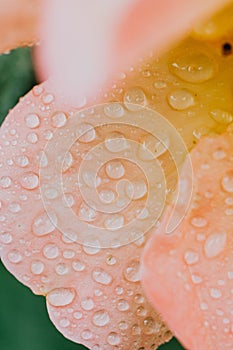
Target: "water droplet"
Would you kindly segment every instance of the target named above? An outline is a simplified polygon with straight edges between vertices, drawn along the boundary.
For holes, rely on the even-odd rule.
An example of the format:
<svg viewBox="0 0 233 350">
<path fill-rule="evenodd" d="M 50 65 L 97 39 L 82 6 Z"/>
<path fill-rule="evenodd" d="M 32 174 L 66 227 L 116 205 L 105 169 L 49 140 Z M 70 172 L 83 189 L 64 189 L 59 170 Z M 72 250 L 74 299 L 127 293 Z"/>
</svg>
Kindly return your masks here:
<svg viewBox="0 0 233 350">
<path fill-rule="evenodd" d="M 96 133 L 94 128 L 91 124 L 85 123 L 81 123 L 76 130 L 76 136 L 78 137 L 78 141 L 85 143 L 87 143 L 91 142 L 95 139 L 96 135 Z"/>
<path fill-rule="evenodd" d="M 204 311 L 208 309 L 208 305 L 207 304 L 203 302 L 203 303 L 200 304 L 200 309 Z"/>
<path fill-rule="evenodd" d="M 13 250 L 9 252 L 8 255 L 8 259 L 11 263 L 15 263 L 16 264 L 22 261 L 22 256 L 18 250 Z"/>
<path fill-rule="evenodd" d="M 186 89 L 177 89 L 173 91 L 168 95 L 168 102 L 173 109 L 178 110 L 184 110 L 194 105 L 194 96 L 192 92 Z"/>
<path fill-rule="evenodd" d="M 66 306 L 72 303 L 75 297 L 75 291 L 67 288 L 61 288 L 59 289 L 55 289 L 49 292 L 47 296 L 47 299 L 50 304 L 55 307 Z"/>
<path fill-rule="evenodd" d="M 81 306 L 84 310 L 89 311 L 93 309 L 94 307 L 94 303 L 92 299 L 90 298 L 88 298 L 86 299 L 81 302 Z"/>
<path fill-rule="evenodd" d="M 62 328 L 66 328 L 70 325 L 70 321 L 66 318 L 62 318 L 59 322 L 59 324 Z"/>
<path fill-rule="evenodd" d="M 81 336 L 84 340 L 90 340 L 91 339 L 93 335 L 91 331 L 88 329 L 86 329 L 82 331 Z"/>
<path fill-rule="evenodd" d="M 92 272 L 93 279 L 97 282 L 104 285 L 109 285 L 112 281 L 112 276 L 107 273 L 107 272 L 100 268 L 96 269 Z"/>
<path fill-rule="evenodd" d="M 136 314 L 141 317 L 142 317 L 146 316 L 147 312 L 147 311 L 143 306 L 139 306 L 137 309 Z"/>
<path fill-rule="evenodd" d="M 86 254 L 93 255 L 97 254 L 100 250 L 101 249 L 101 245 L 98 239 L 94 237 L 90 237 L 84 241 L 83 249 Z"/>
<path fill-rule="evenodd" d="M 49 259 L 53 259 L 57 258 L 59 254 L 59 250 L 57 246 L 54 244 L 47 244 L 43 249 L 43 253 L 46 258 Z"/>
<path fill-rule="evenodd" d="M 73 315 L 75 319 L 80 320 L 82 318 L 83 314 L 81 312 L 77 311 L 76 312 L 75 311 Z"/>
<path fill-rule="evenodd" d="M 122 295 L 124 292 L 123 288 L 121 286 L 117 286 L 115 289 L 116 294 L 118 295 Z"/>
<path fill-rule="evenodd" d="M 154 334 L 157 330 L 157 332 L 160 331 L 156 329 L 156 325 L 154 319 L 152 317 L 148 317 L 144 319 L 143 324 L 143 333 L 149 335 Z"/>
<path fill-rule="evenodd" d="M 135 324 L 132 326 L 132 334 L 135 335 L 140 335 L 141 333 L 141 327 L 140 329 L 139 325 Z"/>
<path fill-rule="evenodd" d="M 65 206 L 69 208 L 73 206 L 75 202 L 75 200 L 72 194 L 68 193 L 64 195 L 63 201 Z"/>
<path fill-rule="evenodd" d="M 119 179 L 124 176 L 125 172 L 125 169 L 123 165 L 120 161 L 118 161 L 114 160 L 116 161 L 111 161 L 107 163 L 106 168 L 106 172 L 109 177 L 113 179 Z"/>
<path fill-rule="evenodd" d="M 56 273 L 59 275 L 66 275 L 69 271 L 69 270 L 68 266 L 63 263 L 61 263 L 57 265 L 55 269 Z"/>
<path fill-rule="evenodd" d="M 221 184 L 224 191 L 228 193 L 233 193 L 233 171 L 228 171 L 223 177 L 221 181 Z"/>
<path fill-rule="evenodd" d="M 216 234 L 211 234 L 207 239 L 204 246 L 205 254 L 207 258 L 213 258 L 217 256 L 224 250 L 226 243 L 227 236 L 226 233 L 214 233 Z"/>
<path fill-rule="evenodd" d="M 21 180 L 20 182 L 23 188 L 30 190 L 32 190 L 38 187 L 39 183 L 39 178 L 37 174 L 31 172 L 27 172 L 29 173 L 25 173 L 21 178 Z"/>
<path fill-rule="evenodd" d="M 107 204 L 113 203 L 115 200 L 116 199 L 115 192 L 111 190 L 109 190 L 105 189 L 107 190 L 102 190 L 99 194 L 100 199 L 102 203 Z"/>
<path fill-rule="evenodd" d="M 38 135 L 36 133 L 30 132 L 32 133 L 28 133 L 27 136 L 27 141 L 32 144 L 34 144 L 38 142 Z"/>
<path fill-rule="evenodd" d="M 38 261 L 33 261 L 31 265 L 31 270 L 34 275 L 40 275 L 44 270 L 44 265 L 41 261 L 37 260 Z"/>
<path fill-rule="evenodd" d="M 233 121 L 233 117 L 231 113 L 220 109 L 215 109 L 210 112 L 210 117 L 218 123 L 226 125 L 231 123 Z"/>
<path fill-rule="evenodd" d="M 120 330 L 126 330 L 128 328 L 128 324 L 124 321 L 120 321 L 122 322 L 119 322 L 118 326 Z"/>
<path fill-rule="evenodd" d="M 58 113 L 57 113 L 52 116 L 52 125 L 57 128 L 61 128 L 62 127 L 66 124 L 67 120 L 66 114 L 62 112 Z"/>
<path fill-rule="evenodd" d="M 188 265 L 192 265 L 198 262 L 199 261 L 199 257 L 198 253 L 197 253 L 193 251 L 186 251 L 184 255 L 184 259 L 185 261 Z"/>
<path fill-rule="evenodd" d="M 124 216 L 119 214 L 112 214 L 111 216 L 106 219 L 104 223 L 105 227 L 109 230 L 117 230 L 121 228 L 124 224 Z"/>
<path fill-rule="evenodd" d="M 127 109 L 131 111 L 137 111 L 141 109 L 146 106 L 147 102 L 146 96 L 145 95 L 142 89 L 138 88 L 132 88 L 127 91 L 126 92 L 124 96 L 124 103 Z"/>
<path fill-rule="evenodd" d="M 146 195 L 147 191 L 147 184 L 143 181 L 135 181 L 137 182 L 132 183 L 134 182 L 129 183 L 127 182 L 125 190 L 127 195 L 130 199 L 136 200 L 140 199 Z"/>
<path fill-rule="evenodd" d="M 190 53 L 185 52 L 184 54 L 180 55 L 170 64 L 170 68 L 171 72 L 183 80 L 192 83 L 199 83 L 207 81 L 213 77 L 215 73 L 216 69 L 215 65 L 212 59 L 206 55 L 196 52 L 188 52 Z"/>
<path fill-rule="evenodd" d="M 17 213 L 21 210 L 21 206 L 17 203 L 14 202 L 9 205 L 9 210 L 13 213 Z"/>
<path fill-rule="evenodd" d="M 135 303 L 140 304 L 141 304 L 145 301 L 144 297 L 140 294 L 136 294 L 134 297 L 134 299 Z"/>
<path fill-rule="evenodd" d="M 32 228 L 34 233 L 38 236 L 41 236 L 46 235 L 54 231 L 57 224 L 57 218 L 55 214 L 56 213 L 48 213 L 48 214 L 44 212 L 44 213 L 39 216 L 34 220 Z"/>
<path fill-rule="evenodd" d="M 78 260 L 75 260 L 72 264 L 73 269 L 76 271 L 80 272 L 84 270 L 85 268 L 85 264 Z"/>
<path fill-rule="evenodd" d="M 128 147 L 128 143 L 126 139 L 122 134 L 117 132 L 112 132 L 105 140 L 105 145 L 108 150 L 113 153 L 117 153 L 126 150 Z"/>
<path fill-rule="evenodd" d="M 38 115 L 36 114 L 30 114 L 25 117 L 25 122 L 27 126 L 27 127 L 32 128 L 30 129 L 37 128 L 40 124 L 40 119 Z"/>
<path fill-rule="evenodd" d="M 0 180 L 0 184 L 2 188 L 9 188 L 11 185 L 12 181 L 10 177 L 6 176 L 2 176 Z"/>
<path fill-rule="evenodd" d="M 197 217 L 193 217 L 191 220 L 191 224 L 195 227 L 200 228 L 205 227 L 207 224 L 207 220 L 205 218 L 198 216 Z"/>
<path fill-rule="evenodd" d="M 115 332 L 111 332 L 111 334 L 110 332 L 107 338 L 108 343 L 111 345 L 116 345 L 120 344 L 121 340 L 120 336 L 116 333 Z"/>
<path fill-rule="evenodd" d="M 124 114 L 124 110 L 123 106 L 119 103 L 108 103 L 104 108 L 104 113 L 109 117 L 115 118 L 119 118 L 123 116 Z"/>
<path fill-rule="evenodd" d="M 56 189 L 51 187 L 52 188 L 47 188 L 44 193 L 46 198 L 51 200 L 52 199 L 53 199 L 57 198 L 58 194 L 57 190 Z"/>
<path fill-rule="evenodd" d="M 138 154 L 139 158 L 143 160 L 144 161 L 149 161 L 154 159 L 160 156 L 165 153 L 168 149 L 170 144 L 170 138 L 168 134 L 166 132 L 156 131 L 156 137 L 155 137 L 151 135 L 147 135 L 142 139 L 140 144 L 139 147 Z"/>
<path fill-rule="evenodd" d="M 42 99 L 43 103 L 48 105 L 49 104 L 53 102 L 54 100 L 54 96 L 51 94 L 44 94 L 42 97 Z"/>
<path fill-rule="evenodd" d="M 81 206 L 79 210 L 79 218 L 84 221 L 90 222 L 95 220 L 97 216 L 97 214 L 95 210 L 85 205 L 81 205 Z"/>
<path fill-rule="evenodd" d="M 99 186 L 101 182 L 101 178 L 97 176 L 96 172 L 92 171 L 85 171 L 83 174 L 83 179 L 86 185 L 91 188 L 95 188 Z"/>
<path fill-rule="evenodd" d="M 117 307 L 119 311 L 127 311 L 129 309 L 129 305 L 127 301 L 123 299 L 120 299 L 118 302 Z"/>
<path fill-rule="evenodd" d="M 106 264 L 110 266 L 115 265 L 117 261 L 115 257 L 111 255 L 109 255 L 106 259 Z"/>
<path fill-rule="evenodd" d="M 222 294 L 220 290 L 216 288 L 211 288 L 210 291 L 210 296 L 215 299 L 217 299 L 221 298 Z"/>
<path fill-rule="evenodd" d="M 103 309 L 104 310 L 100 310 L 94 313 L 93 318 L 93 323 L 97 326 L 102 327 L 106 325 L 110 322 L 110 318 L 108 313 L 107 311 Z"/>
<path fill-rule="evenodd" d="M 16 161 L 17 165 L 21 167 L 25 167 L 29 164 L 29 160 L 28 157 L 27 157 L 25 155 L 17 157 Z"/>
<path fill-rule="evenodd" d="M 6 232 L 2 232 L 1 234 L 0 232 L 0 242 L 2 242 L 4 244 L 10 244 L 12 241 L 12 237 L 10 233 Z"/>
<path fill-rule="evenodd" d="M 225 151 L 221 149 L 217 149 L 217 150 L 213 152 L 213 157 L 214 159 L 220 161 L 218 160 L 223 160 L 226 156 L 226 155 Z"/>
<path fill-rule="evenodd" d="M 167 85 L 165 81 L 159 80 L 154 83 L 154 87 L 157 89 L 163 89 L 167 87 Z"/>
<path fill-rule="evenodd" d="M 140 281 L 140 272 L 139 274 L 140 262 L 137 260 L 134 260 L 130 261 L 126 268 L 125 267 L 124 274 L 125 278 L 130 282 L 134 282 L 135 283 Z"/>
</svg>

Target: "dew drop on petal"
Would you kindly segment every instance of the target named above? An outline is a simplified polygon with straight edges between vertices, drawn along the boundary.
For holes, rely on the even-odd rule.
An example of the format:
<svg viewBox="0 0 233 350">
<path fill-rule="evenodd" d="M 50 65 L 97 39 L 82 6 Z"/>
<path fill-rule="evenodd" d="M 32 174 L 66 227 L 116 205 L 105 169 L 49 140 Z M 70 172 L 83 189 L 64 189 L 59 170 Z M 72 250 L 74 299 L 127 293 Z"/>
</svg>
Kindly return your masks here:
<svg viewBox="0 0 233 350">
<path fill-rule="evenodd" d="M 224 250 L 226 243 L 227 237 L 226 233 L 214 233 L 209 236 L 206 241 L 204 247 L 205 254 L 207 258 L 213 258 L 217 256 Z"/>
<path fill-rule="evenodd" d="M 233 193 L 233 171 L 228 171 L 223 177 L 221 181 L 221 184 L 224 191 L 228 193 Z"/>
<path fill-rule="evenodd" d="M 22 256 L 18 250 L 13 250 L 9 252 L 8 255 L 8 259 L 11 263 L 15 263 L 16 264 L 22 261 Z"/>
<path fill-rule="evenodd" d="M 139 270 L 140 266 L 140 262 L 137 260 L 133 260 L 129 262 L 124 271 L 124 275 L 127 281 L 136 283 L 140 281 L 140 274 Z"/>
<path fill-rule="evenodd" d="M 95 269 L 92 273 L 92 276 L 95 281 L 101 284 L 105 285 L 109 285 L 112 281 L 112 276 L 102 269 L 101 268 L 97 268 L 99 269 Z"/>
<path fill-rule="evenodd" d="M 57 218 L 55 214 L 56 213 L 49 213 L 49 217 L 45 212 L 34 219 L 32 228 L 35 235 L 39 236 L 43 236 L 48 234 L 54 231 L 57 223 Z"/>
<path fill-rule="evenodd" d="M 37 261 L 33 261 L 31 265 L 31 270 L 34 275 L 40 275 L 44 270 L 44 266 L 43 262 L 42 262 L 38 260 Z"/>
<path fill-rule="evenodd" d="M 189 265 L 192 265 L 198 262 L 199 261 L 199 257 L 198 253 L 189 250 L 185 252 L 184 257 L 185 262 Z"/>
<path fill-rule="evenodd" d="M 97 326 L 102 327 L 106 325 L 110 322 L 110 318 L 108 313 L 107 311 L 103 309 L 103 310 L 96 311 L 94 314 L 92 319 L 94 324 Z"/>
<path fill-rule="evenodd" d="M 116 161 L 111 161 L 107 163 L 106 168 L 106 172 L 108 176 L 112 179 L 119 179 L 123 177 L 125 173 L 125 169 L 123 165 L 120 161 L 114 160 Z"/>
<path fill-rule="evenodd" d="M 39 178 L 37 174 L 30 172 L 26 173 L 21 177 L 21 178 L 20 182 L 23 188 L 30 190 L 32 190 L 38 187 L 39 183 Z"/>
<path fill-rule="evenodd" d="M 66 306 L 70 304 L 71 304 L 75 297 L 75 293 L 74 290 L 66 288 L 58 288 L 60 289 L 55 289 L 49 292 L 47 296 L 47 299 L 49 303 L 53 306 L 58 307 Z"/>
<path fill-rule="evenodd" d="M 121 340 L 120 336 L 115 332 L 111 332 L 111 334 L 110 332 L 107 338 L 108 343 L 111 345 L 116 345 L 120 344 Z"/>
<path fill-rule="evenodd" d="M 193 93 L 186 89 L 177 89 L 173 91 L 168 95 L 168 102 L 171 107 L 176 110 L 184 110 L 194 105 L 194 97 Z"/>
<path fill-rule="evenodd" d="M 66 124 L 67 120 L 66 114 L 62 112 L 58 113 L 55 113 L 52 117 L 52 125 L 57 128 L 61 128 L 62 127 Z"/>
<path fill-rule="evenodd" d="M 81 123 L 76 130 L 76 136 L 78 137 L 78 141 L 85 143 L 87 143 L 91 142 L 95 139 L 96 135 L 96 133 L 94 128 L 91 124 L 85 123 Z"/>
<path fill-rule="evenodd" d="M 109 103 L 104 107 L 104 111 L 105 113 L 108 117 L 117 118 L 122 117 L 124 114 L 124 110 L 123 106 L 119 103 Z"/>
<path fill-rule="evenodd" d="M 40 119 L 38 115 L 36 114 L 28 114 L 25 118 L 25 122 L 27 126 L 27 127 L 32 128 L 30 129 L 37 128 L 40 124 Z"/>
<path fill-rule="evenodd" d="M 131 88 L 125 92 L 124 99 L 124 103 L 127 109 L 131 111 L 137 111 L 141 109 L 146 106 L 147 102 L 147 99 L 145 94 L 141 88 Z"/>
</svg>

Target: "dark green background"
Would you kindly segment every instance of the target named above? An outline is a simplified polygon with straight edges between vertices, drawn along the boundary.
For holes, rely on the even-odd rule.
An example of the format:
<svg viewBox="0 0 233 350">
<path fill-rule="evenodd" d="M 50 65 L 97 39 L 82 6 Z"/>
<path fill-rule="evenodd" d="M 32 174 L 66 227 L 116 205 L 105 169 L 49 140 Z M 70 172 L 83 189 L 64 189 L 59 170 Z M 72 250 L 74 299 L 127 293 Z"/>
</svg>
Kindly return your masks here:
<svg viewBox="0 0 233 350">
<path fill-rule="evenodd" d="M 87 348 L 67 340 L 57 331 L 48 318 L 44 298 L 33 295 L 31 291 L 22 285 L 11 275 L 6 270 L 0 262 L 0 350 L 83 350 Z M 13 107 L 17 102 L 20 96 L 23 96 L 36 82 L 32 66 L 30 53 L 30 49 L 18 49 L 7 55 L 0 56 L 0 121 L 3 121 L 9 109 Z M 158 349 L 160 350 L 181 350 L 184 348 L 174 339 Z"/>
</svg>

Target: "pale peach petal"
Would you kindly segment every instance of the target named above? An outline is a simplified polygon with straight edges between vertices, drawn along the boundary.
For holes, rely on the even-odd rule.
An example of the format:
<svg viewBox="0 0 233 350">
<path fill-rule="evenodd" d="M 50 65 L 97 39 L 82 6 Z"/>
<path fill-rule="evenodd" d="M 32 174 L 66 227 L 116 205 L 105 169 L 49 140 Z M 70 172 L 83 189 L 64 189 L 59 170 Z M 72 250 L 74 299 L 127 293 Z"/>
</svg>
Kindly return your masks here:
<svg viewBox="0 0 233 350">
<path fill-rule="evenodd" d="M 142 273 L 144 289 L 153 304 L 162 314 L 170 327 L 187 349 L 194 350 L 224 350 L 233 348 L 233 258 L 232 247 L 233 243 L 232 228 L 233 202 L 233 134 L 223 134 L 222 136 L 210 137 L 204 137 L 191 153 L 194 176 L 194 191 L 189 212 L 185 216 L 183 221 L 171 235 L 165 234 L 169 220 L 169 212 L 172 208 L 168 210 L 157 232 L 148 243 L 143 256 L 143 266 Z M 183 173 L 186 178 L 189 174 Z"/>
<path fill-rule="evenodd" d="M 39 8 L 41 1 L 39 0 L 32 1 L 30 0 L 0 0 L 0 52 L 4 52 L 10 50 L 19 46 L 23 46 L 35 43 L 38 38 L 37 35 L 37 22 L 39 14 Z"/>
</svg>

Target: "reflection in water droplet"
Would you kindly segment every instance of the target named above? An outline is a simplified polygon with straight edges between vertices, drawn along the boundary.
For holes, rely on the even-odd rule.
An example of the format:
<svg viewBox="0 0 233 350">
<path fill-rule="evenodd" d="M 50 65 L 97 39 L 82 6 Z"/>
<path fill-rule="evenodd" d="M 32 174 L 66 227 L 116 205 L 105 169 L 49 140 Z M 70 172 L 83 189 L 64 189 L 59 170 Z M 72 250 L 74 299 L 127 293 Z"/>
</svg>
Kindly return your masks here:
<svg viewBox="0 0 233 350">
<path fill-rule="evenodd" d="M 67 118 L 65 114 L 66 113 L 61 112 L 59 113 L 57 113 L 52 116 L 52 125 L 57 128 L 61 128 L 62 127 L 66 124 L 67 120 Z"/>
<path fill-rule="evenodd" d="M 25 173 L 21 178 L 21 181 L 20 181 L 23 188 L 30 190 L 37 188 L 39 184 L 39 179 L 38 175 L 31 172 L 27 172 L 29 173 Z"/>
<path fill-rule="evenodd" d="M 168 95 L 168 101 L 171 107 L 176 110 L 184 110 L 194 105 L 194 97 L 193 93 L 186 89 L 177 89 L 173 91 Z"/>
<path fill-rule="evenodd" d="M 57 224 L 57 218 L 55 213 L 48 213 L 48 214 L 44 212 L 44 213 L 37 217 L 36 218 L 33 222 L 33 226 L 32 227 L 34 234 L 38 235 L 36 236 L 41 236 L 46 235 L 54 231 Z"/>
<path fill-rule="evenodd" d="M 117 118 L 122 117 L 124 114 L 124 110 L 123 106 L 119 103 L 109 103 L 104 107 L 104 111 L 105 113 L 108 117 Z"/>
<path fill-rule="evenodd" d="M 205 243 L 204 248 L 205 254 L 207 258 L 213 258 L 217 256 L 224 250 L 226 243 L 227 237 L 226 233 L 220 232 L 222 233 L 215 233 L 210 235 L 207 239 Z"/>
<path fill-rule="evenodd" d="M 147 191 L 147 184 L 143 181 L 138 181 L 129 183 L 127 181 L 126 188 L 126 192 L 127 196 L 131 199 L 136 200 L 140 199 L 146 195 Z"/>
<path fill-rule="evenodd" d="M 8 255 L 8 259 L 11 263 L 15 263 L 16 264 L 22 261 L 22 256 L 18 250 L 13 250 L 9 252 Z"/>
<path fill-rule="evenodd" d="M 106 325 L 110 322 L 110 318 L 108 313 L 107 311 L 103 309 L 104 310 L 100 310 L 94 313 L 93 318 L 93 323 L 97 326 L 102 327 Z"/>
<path fill-rule="evenodd" d="M 40 124 L 40 120 L 38 115 L 36 114 L 30 114 L 25 117 L 25 122 L 27 126 L 28 127 L 34 129 L 32 128 L 37 128 Z"/>
<path fill-rule="evenodd" d="M 130 282 L 135 282 L 135 283 L 140 281 L 140 274 L 139 272 L 140 264 L 139 260 L 133 260 L 131 261 L 130 261 L 125 269 L 124 274 L 125 278 Z"/>
<path fill-rule="evenodd" d="M 109 177 L 113 179 L 119 179 L 124 176 L 125 173 L 125 169 L 123 165 L 120 161 L 115 160 L 108 162 L 106 166 L 106 172 Z"/>
<path fill-rule="evenodd" d="M 210 112 L 210 117 L 218 123 L 226 125 L 231 123 L 233 121 L 233 117 L 231 113 L 230 112 L 219 109 L 215 109 Z"/>
<path fill-rule="evenodd" d="M 44 266 L 43 262 L 42 262 L 38 260 L 37 261 L 33 261 L 31 265 L 31 270 L 34 275 L 40 275 L 44 270 Z"/>
<path fill-rule="evenodd" d="M 92 276 L 95 281 L 101 284 L 105 285 L 109 285 L 112 281 L 112 276 L 107 273 L 107 272 L 100 268 L 97 268 L 99 269 L 95 269 L 92 273 Z"/>
<path fill-rule="evenodd" d="M 124 96 L 124 103 L 127 109 L 131 111 L 136 111 L 141 109 L 146 106 L 147 102 L 147 99 L 142 89 L 138 88 L 132 88 L 128 90 L 127 90 Z"/>
<path fill-rule="evenodd" d="M 198 262 L 199 261 L 199 257 L 198 253 L 189 250 L 185 252 L 184 257 L 185 262 L 189 265 L 192 265 Z"/>
<path fill-rule="evenodd" d="M 221 184 L 224 191 L 228 193 L 233 193 L 233 171 L 230 171 L 226 173 L 223 177 L 221 181 Z"/>
<path fill-rule="evenodd" d="M 121 340 L 120 336 L 116 333 L 115 332 L 111 332 L 111 334 L 110 332 L 107 338 L 108 343 L 111 345 L 116 345 L 120 344 Z"/>
<path fill-rule="evenodd" d="M 121 134 L 117 132 L 113 132 L 115 133 L 111 133 L 105 140 L 105 146 L 109 151 L 113 153 L 117 153 L 127 149 L 128 147 L 128 143 L 125 137 Z"/>
<path fill-rule="evenodd" d="M 96 135 L 96 133 L 94 128 L 91 124 L 85 123 L 81 123 L 83 124 L 78 125 L 78 127 L 76 130 L 76 136 L 78 137 L 78 141 L 85 143 L 87 143 L 91 142 L 95 139 Z"/>
</svg>

